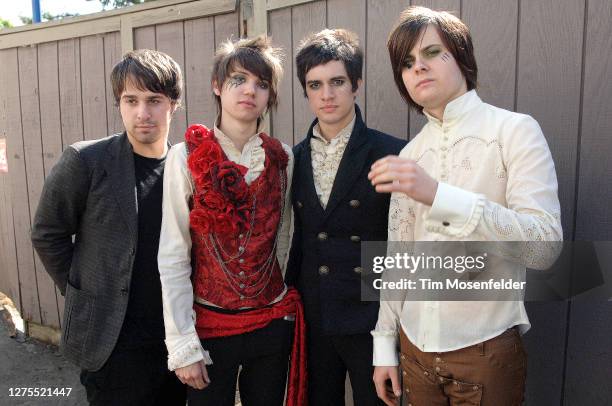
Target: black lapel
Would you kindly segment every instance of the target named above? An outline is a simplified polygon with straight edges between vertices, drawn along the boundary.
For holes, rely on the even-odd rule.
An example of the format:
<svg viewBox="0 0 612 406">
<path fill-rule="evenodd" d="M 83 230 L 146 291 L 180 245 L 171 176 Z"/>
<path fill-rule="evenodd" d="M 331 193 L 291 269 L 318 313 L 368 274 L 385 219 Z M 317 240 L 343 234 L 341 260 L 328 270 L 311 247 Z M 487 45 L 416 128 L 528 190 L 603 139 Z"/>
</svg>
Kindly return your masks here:
<svg viewBox="0 0 612 406">
<path fill-rule="evenodd" d="M 364 166 L 368 160 L 368 156 L 372 145 L 368 142 L 367 129 L 362 119 L 359 107 L 355 104 L 356 115 L 354 127 L 339 166 L 334 182 L 328 203 L 325 210 L 324 221 L 340 202 L 349 192 L 353 187 L 362 172 Z"/>
<path fill-rule="evenodd" d="M 121 213 L 130 231 L 132 237 L 136 237 L 138 224 L 137 207 L 133 150 L 125 132 L 110 144 L 107 150 L 108 155 L 106 162 L 105 169 L 112 185 L 117 202 Z"/>
<path fill-rule="evenodd" d="M 319 217 L 324 213 L 316 191 L 313 174 L 311 151 L 311 141 L 313 129 L 317 122 L 316 118 L 311 125 L 305 141 L 303 145 L 303 150 L 301 154 L 299 165 L 300 171 L 304 174 L 302 178 L 304 183 L 301 187 L 305 188 L 305 194 L 309 201 L 308 207 L 314 207 Z"/>
</svg>

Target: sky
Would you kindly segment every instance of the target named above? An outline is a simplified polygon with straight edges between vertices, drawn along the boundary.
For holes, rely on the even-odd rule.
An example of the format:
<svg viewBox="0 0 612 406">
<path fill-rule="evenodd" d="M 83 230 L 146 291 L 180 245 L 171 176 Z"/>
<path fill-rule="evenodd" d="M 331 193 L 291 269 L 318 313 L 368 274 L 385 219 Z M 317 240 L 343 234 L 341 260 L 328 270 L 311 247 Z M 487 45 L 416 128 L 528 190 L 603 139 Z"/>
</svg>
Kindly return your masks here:
<svg viewBox="0 0 612 406">
<path fill-rule="evenodd" d="M 41 15 L 45 12 L 49 12 L 54 15 L 65 13 L 69 13 L 73 14 L 77 13 L 81 15 L 97 12 L 102 10 L 102 6 L 98 0 L 89 1 L 83 0 L 40 0 Z M 0 17 L 11 22 L 15 26 L 23 25 L 18 16 L 23 16 L 32 17 L 32 0 L 0 0 Z"/>
</svg>

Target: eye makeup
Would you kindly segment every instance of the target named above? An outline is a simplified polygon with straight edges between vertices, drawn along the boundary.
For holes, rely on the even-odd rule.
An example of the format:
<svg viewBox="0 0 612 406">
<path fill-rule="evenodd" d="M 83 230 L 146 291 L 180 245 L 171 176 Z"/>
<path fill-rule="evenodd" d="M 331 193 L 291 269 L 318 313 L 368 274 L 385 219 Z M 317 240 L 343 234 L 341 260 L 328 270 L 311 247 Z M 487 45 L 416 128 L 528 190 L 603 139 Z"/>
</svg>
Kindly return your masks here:
<svg viewBox="0 0 612 406">
<path fill-rule="evenodd" d="M 444 52 L 442 56 L 441 55 L 441 59 L 445 62 L 446 62 L 450 61 L 451 57 L 451 56 L 448 52 Z"/>
</svg>

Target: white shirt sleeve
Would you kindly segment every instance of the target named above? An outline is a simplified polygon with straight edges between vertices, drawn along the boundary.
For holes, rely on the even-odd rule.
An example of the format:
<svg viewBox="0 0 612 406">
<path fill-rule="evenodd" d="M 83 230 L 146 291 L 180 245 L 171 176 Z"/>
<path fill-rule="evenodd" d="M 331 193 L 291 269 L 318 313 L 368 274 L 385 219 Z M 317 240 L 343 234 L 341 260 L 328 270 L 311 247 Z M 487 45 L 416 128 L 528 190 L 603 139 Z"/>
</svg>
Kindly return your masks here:
<svg viewBox="0 0 612 406">
<path fill-rule="evenodd" d="M 507 207 L 487 199 L 482 195 L 440 182 L 433 204 L 425 222 L 426 230 L 457 238 L 468 238 L 481 241 L 505 241 L 511 243 L 495 245 L 499 250 L 498 254 L 508 259 L 513 258 L 529 268 L 538 269 L 546 269 L 555 261 L 560 252 L 563 236 L 560 218 L 560 206 L 557 193 L 557 180 L 553 160 L 544 136 L 537 122 L 529 116 L 523 114 L 520 119 L 511 124 L 504 133 L 502 152 L 508 178 L 506 193 Z M 516 244 L 523 240 L 526 244 Z"/>
<path fill-rule="evenodd" d="M 282 222 L 277 248 L 277 258 L 283 277 L 285 275 L 292 235 L 291 230 L 292 213 L 291 190 L 293 171 L 294 163 L 294 159 L 292 151 L 290 147 L 282 143 L 284 149 L 288 156 L 287 173 L 287 182 L 285 194 L 284 212 L 282 214 Z"/>
<path fill-rule="evenodd" d="M 170 371 L 203 360 L 208 364 L 212 364 L 210 357 L 202 347 L 195 328 L 195 313 L 193 309 L 193 288 L 190 277 L 192 272 L 191 261 L 191 248 L 192 244 L 189 225 L 189 201 L 194 192 L 186 161 L 187 153 L 185 144 L 181 143 L 172 147 L 168 153 L 164 171 L 162 218 L 158 263 L 162 288 L 163 310 L 166 337 L 165 341 L 169 353 L 168 366 Z"/>
</svg>

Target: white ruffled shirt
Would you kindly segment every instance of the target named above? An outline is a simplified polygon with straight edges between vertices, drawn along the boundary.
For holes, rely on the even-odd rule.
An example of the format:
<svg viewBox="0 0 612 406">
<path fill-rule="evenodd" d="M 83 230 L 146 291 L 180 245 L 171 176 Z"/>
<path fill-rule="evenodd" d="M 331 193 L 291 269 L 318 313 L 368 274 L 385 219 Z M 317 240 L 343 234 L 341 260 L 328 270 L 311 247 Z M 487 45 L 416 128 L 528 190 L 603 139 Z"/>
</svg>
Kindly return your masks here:
<svg viewBox="0 0 612 406">
<path fill-rule="evenodd" d="M 482 102 L 473 89 L 447 104 L 441 121 L 427 114 L 428 122 L 421 131 L 400 153 L 400 157 L 414 160 L 439 183 L 432 207 L 416 202 L 400 192 L 391 194 L 388 241 L 559 241 L 563 240 L 555 168 L 546 140 L 537 122 L 529 116 L 500 109 Z M 410 301 L 409 291 L 404 302 L 381 300 L 378 322 L 372 333 L 374 340 L 373 364 L 377 366 L 398 366 L 398 330 L 400 326 L 411 342 L 424 352 L 443 352 L 464 348 L 494 337 L 516 324 L 524 334 L 530 327 L 523 301 Z M 502 259 L 487 266 L 495 266 L 505 275 L 524 275 L 526 267 L 542 270 L 551 265 L 559 254 L 560 244 L 537 244 L 540 250 L 527 254 L 516 251 L 520 244 L 495 244 Z M 382 278 L 392 277 L 385 272 Z"/>
<path fill-rule="evenodd" d="M 322 136 L 318 122 L 313 128 L 313 135 L 311 138 L 311 160 L 313 171 L 313 178 L 316 192 L 320 202 L 321 206 L 325 209 L 329 199 L 341 160 L 353 130 L 356 116 L 354 115 L 350 123 L 346 126 L 333 138 L 329 141 Z"/>
<path fill-rule="evenodd" d="M 189 225 L 189 201 L 194 192 L 194 185 L 187 164 L 187 150 L 184 142 L 173 146 L 167 155 L 164 173 L 162 219 L 158 263 L 162 287 L 163 309 L 166 336 L 165 340 L 169 355 L 168 368 L 172 370 L 204 360 L 207 365 L 213 362 L 208 353 L 202 347 L 195 328 L 194 294 L 191 279 L 191 251 L 192 243 Z M 249 168 L 244 180 L 249 184 L 261 174 L 264 168 L 265 154 L 259 134 L 253 135 L 244 146 L 242 151 L 238 150 L 232 141 L 215 126 L 214 131 L 215 136 L 229 160 Z M 283 276 L 285 272 L 291 237 L 290 228 L 292 213 L 290 197 L 290 187 L 288 186 L 284 198 L 285 206 L 277 249 L 277 257 Z M 287 170 L 287 186 L 291 184 L 294 162 L 291 148 L 283 143 L 283 147 L 289 158 Z M 273 302 L 280 300 L 286 293 L 286 289 Z"/>
</svg>

